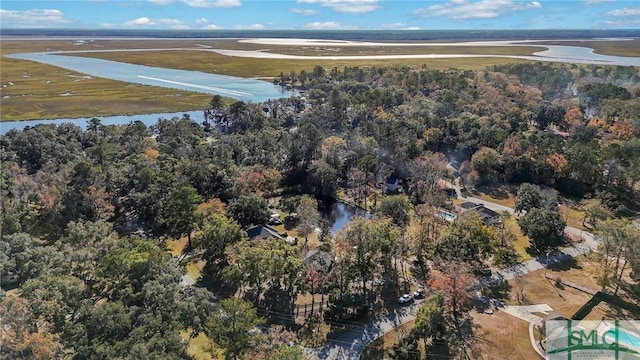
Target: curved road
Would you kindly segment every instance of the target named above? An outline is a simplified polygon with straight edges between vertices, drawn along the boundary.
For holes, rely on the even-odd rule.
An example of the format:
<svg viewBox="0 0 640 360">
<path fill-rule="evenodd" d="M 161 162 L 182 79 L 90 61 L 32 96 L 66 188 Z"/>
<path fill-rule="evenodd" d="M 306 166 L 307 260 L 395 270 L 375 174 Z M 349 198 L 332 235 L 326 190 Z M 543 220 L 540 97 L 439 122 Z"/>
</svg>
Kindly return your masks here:
<svg viewBox="0 0 640 360">
<path fill-rule="evenodd" d="M 336 340 L 330 341 L 321 348 L 312 349 L 306 348 L 305 353 L 309 359 L 358 359 L 368 344 L 398 326 L 414 319 L 421 301 L 407 306 L 395 309 L 385 316 L 373 320 L 367 324 L 363 324 Z M 591 233 L 567 226 L 564 233 L 582 236 L 583 241 L 579 244 L 563 248 L 557 252 L 548 254 L 548 263 L 553 264 L 596 250 L 599 244 Z M 493 275 L 491 281 L 506 281 L 537 270 L 545 268 L 547 260 L 545 255 L 502 270 Z M 512 208 L 473 197 L 462 197 L 457 187 L 458 198 L 481 204 L 492 210 L 514 212 Z"/>
</svg>

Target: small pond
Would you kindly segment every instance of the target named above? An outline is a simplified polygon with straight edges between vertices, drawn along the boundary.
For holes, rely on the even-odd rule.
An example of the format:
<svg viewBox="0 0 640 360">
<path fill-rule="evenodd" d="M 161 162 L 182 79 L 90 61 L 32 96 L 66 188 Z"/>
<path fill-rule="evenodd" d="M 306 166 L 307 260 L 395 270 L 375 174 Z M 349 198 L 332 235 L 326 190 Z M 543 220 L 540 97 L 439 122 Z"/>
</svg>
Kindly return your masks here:
<svg viewBox="0 0 640 360">
<path fill-rule="evenodd" d="M 337 232 L 341 230 L 356 216 L 362 216 L 366 218 L 371 218 L 371 214 L 365 211 L 346 204 L 339 201 L 330 205 L 324 210 L 321 213 L 323 220 L 329 223 L 331 235 L 334 236 Z"/>
</svg>

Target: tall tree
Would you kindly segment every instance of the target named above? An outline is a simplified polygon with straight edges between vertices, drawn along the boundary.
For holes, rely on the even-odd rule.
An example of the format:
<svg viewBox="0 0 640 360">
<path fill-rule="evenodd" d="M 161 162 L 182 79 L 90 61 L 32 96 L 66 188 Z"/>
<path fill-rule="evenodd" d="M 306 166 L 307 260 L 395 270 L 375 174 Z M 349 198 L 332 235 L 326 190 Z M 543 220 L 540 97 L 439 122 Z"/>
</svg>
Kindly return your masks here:
<svg viewBox="0 0 640 360">
<path fill-rule="evenodd" d="M 528 236 L 534 248 L 539 251 L 543 251 L 549 247 L 561 244 L 566 223 L 562 218 L 558 211 L 554 211 L 545 209 L 534 208 L 518 219 L 518 222 L 524 234 Z"/>
<path fill-rule="evenodd" d="M 443 195 L 438 186 L 440 180 L 448 175 L 448 171 L 446 167 L 446 161 L 443 155 L 439 153 L 427 153 L 422 156 L 411 161 L 408 166 L 410 174 L 410 191 L 413 203 L 424 203 L 437 206 L 441 204 L 444 199 Z"/>
<path fill-rule="evenodd" d="M 299 224 L 297 228 L 298 233 L 305 237 L 305 246 L 308 242 L 308 235 L 314 231 L 318 226 L 320 222 L 320 215 L 317 209 L 317 200 L 305 195 L 301 197 L 296 210 L 299 220 Z"/>
<path fill-rule="evenodd" d="M 444 337 L 446 330 L 446 322 L 444 316 L 444 297 L 441 293 L 437 293 L 428 297 L 418 310 L 416 317 L 414 326 L 411 331 L 412 335 L 417 337 L 423 339 L 425 350 L 426 351 L 434 341 L 438 341 Z"/>
<path fill-rule="evenodd" d="M 244 300 L 235 298 L 228 298 L 220 302 L 212 313 L 206 326 L 206 332 L 215 344 L 225 349 L 225 358 L 236 360 L 251 348 L 252 340 L 249 330 L 253 329 L 257 325 L 263 321 L 258 315 L 255 308 L 248 302 Z"/>
<path fill-rule="evenodd" d="M 236 222 L 222 215 L 214 214 L 204 220 L 204 225 L 202 230 L 195 239 L 196 246 L 204 250 L 203 256 L 206 261 L 205 272 L 214 279 L 219 279 L 221 275 L 221 271 L 228 265 L 228 258 L 225 251 L 228 246 L 235 244 L 246 238 L 246 234 Z"/>
<path fill-rule="evenodd" d="M 458 260 L 466 263 L 473 268 L 477 269 L 482 267 L 484 261 L 493 253 L 493 249 L 498 245 L 498 238 L 493 229 L 485 225 L 481 218 L 476 213 L 470 212 L 456 219 L 444 232 L 437 245 L 435 254 L 443 260 L 448 261 Z"/>
<path fill-rule="evenodd" d="M 613 293 L 616 295 L 620 288 L 624 274 L 628 271 L 628 263 L 637 263 L 640 259 L 640 248 L 637 241 L 640 237 L 640 231 L 636 228 L 626 219 L 611 219 L 599 223 L 596 237 L 601 243 L 599 251 L 601 256 L 602 268 L 602 274 L 601 278 L 602 288 L 604 292 L 608 286 L 613 285 L 614 289 Z"/>
<path fill-rule="evenodd" d="M 159 222 L 166 227 L 166 232 L 169 236 L 180 237 L 186 234 L 188 239 L 188 248 L 192 250 L 192 239 L 191 234 L 197 228 L 200 221 L 200 216 L 196 206 L 202 202 L 202 198 L 197 192 L 195 188 L 190 185 L 185 185 L 176 190 L 172 195 L 169 201 L 162 210 L 162 216 Z"/>
<path fill-rule="evenodd" d="M 265 224 L 268 220 L 270 215 L 267 202 L 263 197 L 255 194 L 251 194 L 242 196 L 229 202 L 227 209 L 227 214 L 243 227 L 248 227 L 252 225 L 260 225 Z"/>
<path fill-rule="evenodd" d="M 502 172 L 503 161 L 501 156 L 495 149 L 484 147 L 474 153 L 471 159 L 471 167 L 477 172 L 482 183 L 496 181 L 498 178 L 498 174 Z"/>
<path fill-rule="evenodd" d="M 449 348 L 460 357 L 465 359 L 469 359 L 469 352 L 473 350 L 472 347 L 475 342 L 475 338 L 473 332 L 473 318 L 469 315 L 469 311 L 473 306 L 469 290 L 473 283 L 473 278 L 470 273 L 470 268 L 465 263 L 456 261 L 444 263 L 435 271 L 432 274 L 428 284 L 433 290 L 442 294 L 444 298 L 444 313 L 447 320 L 447 329 Z"/>
<path fill-rule="evenodd" d="M 384 197 L 378 205 L 375 213 L 382 217 L 391 219 L 394 224 L 402 229 L 406 228 L 408 226 L 410 218 L 411 204 L 408 198 L 404 195 L 393 195 Z"/>
<path fill-rule="evenodd" d="M 514 208 L 515 212 L 518 213 L 526 212 L 533 208 L 542 208 L 542 199 L 539 188 L 535 185 L 527 183 L 522 183 L 519 188 L 516 196 Z"/>
</svg>

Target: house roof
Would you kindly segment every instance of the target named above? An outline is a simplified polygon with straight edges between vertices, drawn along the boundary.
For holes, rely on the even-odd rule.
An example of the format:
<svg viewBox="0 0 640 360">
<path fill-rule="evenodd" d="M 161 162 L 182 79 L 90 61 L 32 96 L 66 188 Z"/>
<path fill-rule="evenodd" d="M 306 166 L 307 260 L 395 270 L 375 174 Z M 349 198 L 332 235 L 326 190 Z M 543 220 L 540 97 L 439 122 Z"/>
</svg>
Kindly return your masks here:
<svg viewBox="0 0 640 360">
<path fill-rule="evenodd" d="M 304 258 L 303 263 L 306 266 L 311 266 L 317 270 L 325 273 L 329 272 L 334 262 L 333 256 L 329 253 L 321 250 L 313 249 L 308 252 Z"/>
<path fill-rule="evenodd" d="M 470 202 L 464 202 L 459 205 L 459 206 L 466 211 L 470 210 L 477 211 L 481 216 L 486 217 L 498 217 L 499 213 L 487 208 L 482 204 L 478 204 Z"/>
<path fill-rule="evenodd" d="M 474 203 L 466 201 L 462 203 L 459 206 L 464 209 L 473 209 L 481 205 L 479 204 Z"/>
<path fill-rule="evenodd" d="M 266 225 L 261 225 L 247 230 L 247 234 L 250 239 L 255 238 L 265 239 L 266 238 L 273 237 L 279 239 L 284 239 L 280 235 L 277 230 L 270 226 Z"/>
<path fill-rule="evenodd" d="M 480 208 L 481 213 L 490 217 L 498 217 L 499 215 L 500 214 L 496 212 L 483 206 L 482 206 L 481 210 Z"/>
</svg>

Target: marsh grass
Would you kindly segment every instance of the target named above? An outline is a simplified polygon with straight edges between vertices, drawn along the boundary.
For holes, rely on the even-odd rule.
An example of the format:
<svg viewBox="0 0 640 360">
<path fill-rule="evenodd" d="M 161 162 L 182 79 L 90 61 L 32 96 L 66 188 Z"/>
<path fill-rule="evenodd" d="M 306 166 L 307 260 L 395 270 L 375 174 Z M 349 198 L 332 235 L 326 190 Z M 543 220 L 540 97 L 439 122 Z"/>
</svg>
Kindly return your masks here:
<svg viewBox="0 0 640 360">
<path fill-rule="evenodd" d="M 189 111 L 206 107 L 212 95 L 201 93 L 134 84 L 93 77 L 87 78 L 82 74 L 52 66 L 21 60 L 3 58 L 0 64 L 2 79 L 0 120 L 19 120 L 94 117 L 115 115 Z M 456 68 L 466 70 L 475 70 L 498 64 L 525 62 L 527 60 L 492 58 L 413 59 L 393 60 L 329 60 L 256 59 L 224 56 L 211 52 L 196 50 L 165 50 L 148 52 L 84 53 L 78 55 L 159 67 L 199 71 L 233 76 L 267 78 L 302 70 L 311 71 L 318 65 L 328 68 L 382 66 L 412 66 L 425 65 L 431 68 L 440 69 Z M 80 43 L 71 38 L 64 40 L 3 40 L 1 51 L 3 55 L 12 53 L 44 51 L 142 49 L 214 48 L 244 50 L 257 50 L 296 55 L 369 55 L 458 53 L 477 54 L 528 55 L 542 48 L 534 46 L 514 47 L 427 46 L 351 47 L 273 45 L 241 43 L 234 39 L 98 39 Z M 565 45 L 580 45 L 594 47 L 597 52 L 613 55 L 640 56 L 639 39 L 631 41 L 619 42 L 561 42 Z"/>
<path fill-rule="evenodd" d="M 381 67 L 397 65 L 417 66 L 424 64 L 432 68 L 441 69 L 457 68 L 462 69 L 483 69 L 488 66 L 500 64 L 519 62 L 525 62 L 527 60 L 492 58 L 412 59 L 390 60 L 330 60 L 266 59 L 223 56 L 214 52 L 194 51 L 189 50 L 179 51 L 170 50 L 153 52 L 153 56 L 148 52 L 83 53 L 74 55 L 129 63 L 141 65 L 188 70 L 243 77 L 270 77 L 277 76 L 281 73 L 288 74 L 292 71 L 299 72 L 303 70 L 310 72 L 318 65 L 328 68 L 361 67 L 374 66 Z"/>
<path fill-rule="evenodd" d="M 92 117 L 127 114 L 143 114 L 163 112 L 176 112 L 194 110 L 205 108 L 212 97 L 207 94 L 151 86 L 132 84 L 124 82 L 93 77 L 57 67 L 22 60 L 3 58 L 0 64 L 0 72 L 2 76 L 2 82 L 0 110 L 1 119 L 5 121 L 20 120 Z"/>
</svg>

